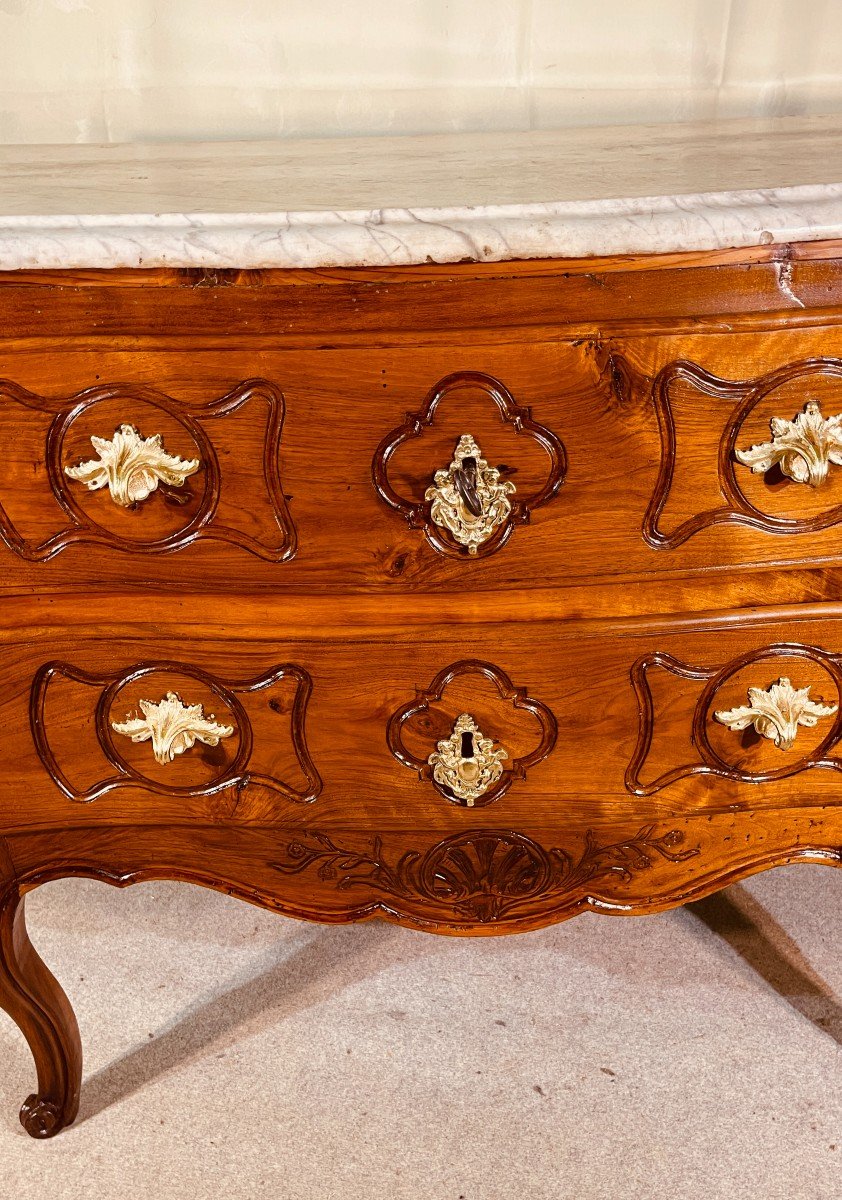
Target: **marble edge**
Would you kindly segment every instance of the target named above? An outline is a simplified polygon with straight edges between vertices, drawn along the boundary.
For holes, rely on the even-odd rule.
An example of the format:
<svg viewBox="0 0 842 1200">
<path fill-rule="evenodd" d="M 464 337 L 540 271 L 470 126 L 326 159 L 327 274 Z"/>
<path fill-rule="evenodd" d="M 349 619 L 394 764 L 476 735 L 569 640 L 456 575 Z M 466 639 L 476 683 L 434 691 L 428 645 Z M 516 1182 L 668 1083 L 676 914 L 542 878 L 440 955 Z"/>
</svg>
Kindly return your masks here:
<svg viewBox="0 0 842 1200">
<path fill-rule="evenodd" d="M 763 244 L 831 239 L 842 236 L 842 183 L 692 194 L 520 205 L 251 213 L 177 213 L 46 216 L 8 216 L 0 218 L 0 270 L 195 267 L 244 269 L 407 266 L 421 263 L 496 262 L 537 258 L 565 258 L 741 248 Z"/>
</svg>

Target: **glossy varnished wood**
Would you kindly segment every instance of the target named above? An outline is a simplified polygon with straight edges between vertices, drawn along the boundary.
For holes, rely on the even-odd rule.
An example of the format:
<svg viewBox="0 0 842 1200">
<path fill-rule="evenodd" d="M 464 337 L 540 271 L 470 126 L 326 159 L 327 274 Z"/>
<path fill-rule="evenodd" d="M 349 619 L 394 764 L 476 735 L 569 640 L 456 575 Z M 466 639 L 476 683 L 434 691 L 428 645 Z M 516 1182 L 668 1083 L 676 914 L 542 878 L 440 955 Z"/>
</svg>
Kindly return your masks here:
<svg viewBox="0 0 842 1200">
<path fill-rule="evenodd" d="M 28 1132 L 46 1137 L 74 1119 L 82 1062 L 73 1013 L 25 935 L 23 894 L 47 880 L 77 874 L 123 886 L 144 878 L 180 879 L 215 887 L 289 915 L 332 923 L 383 917 L 435 933 L 490 934 L 530 930 L 581 912 L 654 913 L 779 863 L 842 863 L 838 708 L 783 751 L 716 718 L 784 675 L 831 708 L 840 704 L 842 637 L 839 471 L 821 494 L 735 469 L 732 447 L 764 439 L 772 415 L 792 417 L 815 392 L 827 413 L 842 411 L 842 246 L 831 244 L 655 258 L 365 271 L 20 273 L 0 276 L 0 499 L 5 546 L 0 547 L 0 1002 L 25 1032 L 38 1064 L 38 1090 L 23 1107 Z M 163 436 L 169 451 L 206 460 L 177 504 L 162 493 L 128 511 L 65 480 L 64 469 L 122 421 Z M 423 493 L 466 431 L 517 491 L 516 520 L 472 560 L 432 528 Z M 432 781 L 429 757 L 465 711 L 506 755 L 504 778 L 474 806 L 455 803 Z M 112 727 L 172 691 L 232 730 L 215 747 L 198 744 L 165 766 Z M 740 492 L 763 520 L 734 520 Z"/>
</svg>

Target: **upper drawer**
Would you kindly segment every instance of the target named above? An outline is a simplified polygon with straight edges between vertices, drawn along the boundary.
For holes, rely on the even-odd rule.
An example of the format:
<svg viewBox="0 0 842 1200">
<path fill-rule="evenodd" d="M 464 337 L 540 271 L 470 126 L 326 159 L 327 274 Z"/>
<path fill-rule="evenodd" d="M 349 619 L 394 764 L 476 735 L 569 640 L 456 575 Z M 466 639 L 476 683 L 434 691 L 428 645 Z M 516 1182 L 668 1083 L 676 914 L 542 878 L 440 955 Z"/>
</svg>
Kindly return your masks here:
<svg viewBox="0 0 842 1200">
<path fill-rule="evenodd" d="M 829 327 L 808 331 L 625 339 L 609 346 L 592 342 L 338 350 L 149 352 L 6 351 L 0 359 L 0 532 L 1 586 L 18 589 L 122 586 L 339 592 L 382 589 L 471 591 L 659 578 L 716 567 L 811 562 L 839 558 L 838 522 L 842 519 L 842 452 L 827 442 L 835 425 L 807 426 L 842 412 L 842 332 Z M 772 425 L 782 431 L 768 471 L 758 473 L 736 453 L 773 439 Z M 801 429 L 806 440 L 802 459 L 825 458 L 804 483 L 784 443 Z"/>
</svg>

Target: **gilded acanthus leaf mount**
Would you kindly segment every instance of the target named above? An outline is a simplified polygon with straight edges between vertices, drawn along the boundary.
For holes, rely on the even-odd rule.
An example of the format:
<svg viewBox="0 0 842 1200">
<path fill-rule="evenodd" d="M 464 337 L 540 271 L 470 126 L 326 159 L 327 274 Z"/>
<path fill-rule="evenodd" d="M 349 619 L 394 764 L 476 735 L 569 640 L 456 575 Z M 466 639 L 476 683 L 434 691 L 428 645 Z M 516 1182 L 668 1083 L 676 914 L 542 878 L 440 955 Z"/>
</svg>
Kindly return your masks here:
<svg viewBox="0 0 842 1200">
<path fill-rule="evenodd" d="M 749 450 L 735 450 L 736 459 L 757 474 L 765 474 L 775 465 L 779 466 L 782 473 L 794 481 L 816 488 L 826 480 L 830 464 L 842 465 L 842 413 L 824 419 L 819 401 L 809 401 L 793 421 L 778 417 L 771 418 L 772 441 L 752 446 Z"/>
<path fill-rule="evenodd" d="M 98 454 L 98 458 L 83 462 L 77 466 L 64 466 L 65 473 L 71 478 L 82 483 L 92 492 L 107 486 L 112 500 L 121 507 L 128 508 L 144 500 L 156 490 L 161 483 L 174 488 L 182 487 L 186 479 L 200 469 L 200 460 L 184 460 L 164 450 L 162 437 L 159 433 L 144 439 L 135 427 L 129 424 L 122 424 L 111 439 L 91 436 L 92 445 Z"/>
<path fill-rule="evenodd" d="M 782 677 L 765 690 L 753 686 L 748 689 L 749 705 L 715 712 L 715 718 L 733 731 L 740 731 L 752 726 L 758 734 L 773 741 L 775 746 L 782 750 L 790 750 L 794 744 L 799 726 L 814 727 L 819 719 L 834 715 L 839 705 L 826 705 L 809 699 L 810 686 L 796 689 L 787 677 Z"/>
<path fill-rule="evenodd" d="M 155 760 L 162 765 L 172 762 L 174 758 L 189 749 L 198 741 L 212 747 L 235 732 L 233 727 L 217 723 L 213 716 L 205 717 L 202 704 L 185 705 L 176 693 L 168 692 L 165 698 L 157 703 L 142 698 L 139 702 L 142 717 L 129 717 L 123 722 L 112 722 L 113 730 L 137 743 L 151 740 Z"/>
</svg>

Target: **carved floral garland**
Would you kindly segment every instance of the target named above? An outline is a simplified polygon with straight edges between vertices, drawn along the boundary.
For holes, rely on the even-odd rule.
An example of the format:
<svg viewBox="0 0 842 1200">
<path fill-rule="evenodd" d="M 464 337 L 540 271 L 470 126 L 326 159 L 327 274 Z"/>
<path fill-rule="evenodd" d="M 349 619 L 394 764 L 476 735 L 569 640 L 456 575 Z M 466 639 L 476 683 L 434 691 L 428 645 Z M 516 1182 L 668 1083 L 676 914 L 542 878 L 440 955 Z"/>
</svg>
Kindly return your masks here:
<svg viewBox="0 0 842 1200">
<path fill-rule="evenodd" d="M 324 881 L 335 880 L 339 890 L 365 885 L 386 894 L 449 910 L 464 920 L 485 923 L 496 921 L 533 900 L 559 900 L 583 889 L 592 882 L 615 877 L 626 883 L 637 872 L 651 867 L 655 855 L 675 863 L 699 854 L 698 848 L 676 850 L 683 840 L 683 832 L 674 829 L 656 838 L 654 825 L 647 825 L 631 838 L 600 847 L 592 830 L 586 833 L 584 849 L 577 861 L 566 850 L 545 848 L 524 835 L 508 831 L 474 831 L 447 838 L 423 852 L 411 850 L 404 853 L 395 865 L 390 865 L 383 853 L 382 838 L 374 837 L 370 853 L 341 847 L 325 834 L 314 830 L 287 844 L 285 861 L 270 864 L 286 874 L 297 874 L 318 863 L 317 876 Z"/>
</svg>

